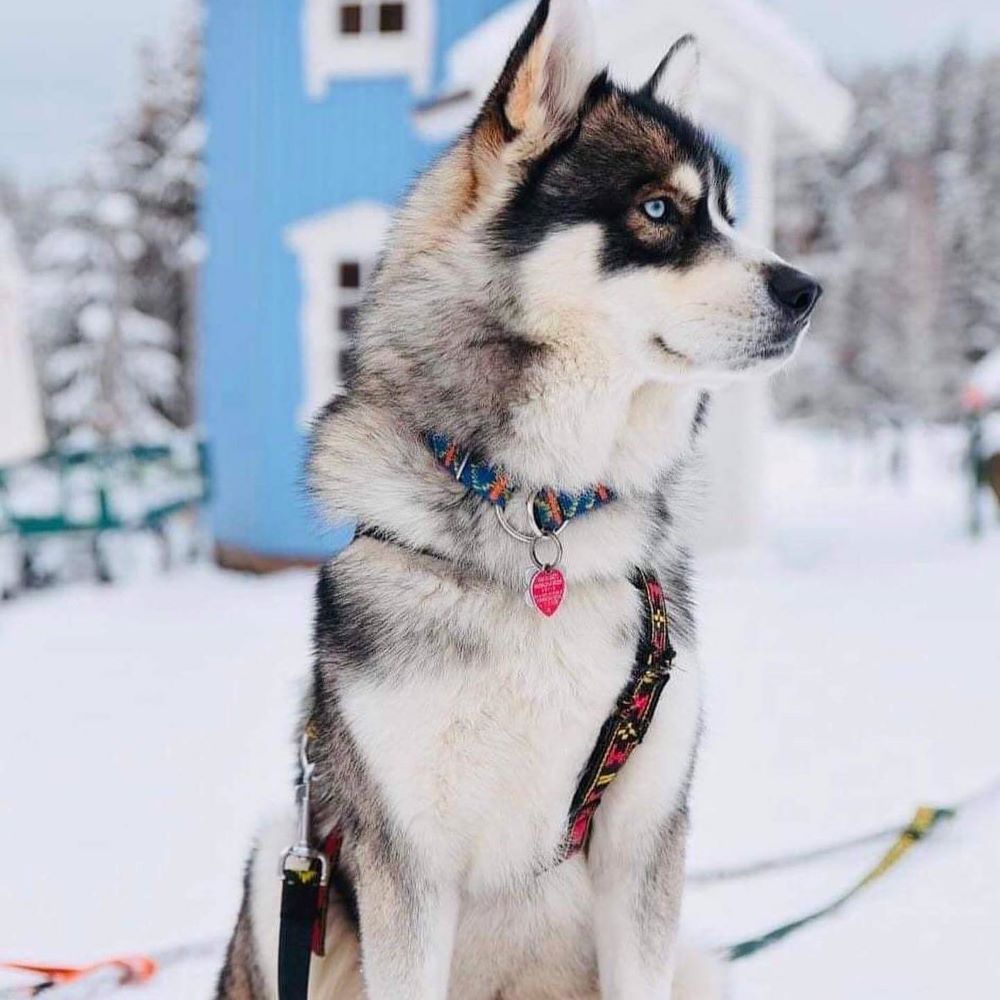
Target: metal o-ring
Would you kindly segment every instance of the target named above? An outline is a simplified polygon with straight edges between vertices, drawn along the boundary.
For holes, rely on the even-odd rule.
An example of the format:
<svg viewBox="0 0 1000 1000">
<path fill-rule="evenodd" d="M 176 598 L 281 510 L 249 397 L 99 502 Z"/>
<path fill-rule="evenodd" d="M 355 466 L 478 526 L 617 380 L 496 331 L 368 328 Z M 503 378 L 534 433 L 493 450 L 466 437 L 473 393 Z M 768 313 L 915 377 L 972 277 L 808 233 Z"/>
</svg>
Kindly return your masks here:
<svg viewBox="0 0 1000 1000">
<path fill-rule="evenodd" d="M 494 510 L 497 518 L 502 528 L 509 536 L 518 541 L 525 544 L 531 544 L 535 539 L 533 536 L 522 533 L 512 526 L 507 519 L 504 509 L 499 504 L 494 506 Z"/>
<path fill-rule="evenodd" d="M 531 540 L 531 557 L 538 569 L 543 571 L 552 569 L 556 567 L 561 563 L 563 555 L 563 547 L 561 542 L 556 533 L 544 533 Z M 542 541 L 550 541 L 554 543 L 556 548 L 554 560 L 546 562 L 541 559 L 538 554 L 538 547 Z"/>
</svg>

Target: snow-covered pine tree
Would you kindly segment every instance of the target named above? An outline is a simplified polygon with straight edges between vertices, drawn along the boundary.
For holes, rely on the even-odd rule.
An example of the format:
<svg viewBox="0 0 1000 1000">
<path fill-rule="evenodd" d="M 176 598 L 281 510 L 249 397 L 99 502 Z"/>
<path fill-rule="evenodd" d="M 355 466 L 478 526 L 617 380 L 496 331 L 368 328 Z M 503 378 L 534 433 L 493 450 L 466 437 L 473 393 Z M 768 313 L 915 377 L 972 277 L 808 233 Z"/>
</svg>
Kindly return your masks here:
<svg viewBox="0 0 1000 1000">
<path fill-rule="evenodd" d="M 168 324 L 139 307 L 140 292 L 134 268 L 146 245 L 138 231 L 138 209 L 130 195 L 89 183 L 63 191 L 51 202 L 51 227 L 34 249 L 35 328 L 44 339 L 42 348 L 49 420 L 55 439 L 78 446 L 165 438 L 175 426 L 164 413 L 178 390 L 180 368 L 175 349 L 175 333 Z"/>
<path fill-rule="evenodd" d="M 960 48 L 946 53 L 936 72 L 938 96 L 935 137 L 932 152 L 939 195 L 939 239 L 942 266 L 937 321 L 941 326 L 934 362 L 943 392 L 949 398 L 958 398 L 975 337 L 984 317 L 975 289 L 980 268 L 977 226 L 982 217 L 980 202 L 983 190 L 983 178 L 979 176 L 974 161 L 977 121 L 980 111 L 982 75 L 968 53 Z"/>
<path fill-rule="evenodd" d="M 206 133 L 201 113 L 201 9 L 192 1 L 185 11 L 176 37 L 167 50 L 145 49 L 142 54 L 142 83 L 138 104 L 113 137 L 108 151 L 117 187 L 132 196 L 138 208 L 138 230 L 145 248 L 132 267 L 139 287 L 137 305 L 141 310 L 164 321 L 176 333 L 176 346 L 185 376 L 167 412 L 176 423 L 187 426 L 193 419 L 194 317 L 197 266 L 202 258 L 202 243 L 198 230 L 197 208 L 202 181 L 202 155 Z"/>
<path fill-rule="evenodd" d="M 968 293 L 970 302 L 964 349 L 966 358 L 975 358 L 1000 345 L 1000 52 L 986 59 L 980 67 L 969 155 L 969 176 L 975 179 L 964 218 L 969 248 L 966 268 Z"/>
</svg>

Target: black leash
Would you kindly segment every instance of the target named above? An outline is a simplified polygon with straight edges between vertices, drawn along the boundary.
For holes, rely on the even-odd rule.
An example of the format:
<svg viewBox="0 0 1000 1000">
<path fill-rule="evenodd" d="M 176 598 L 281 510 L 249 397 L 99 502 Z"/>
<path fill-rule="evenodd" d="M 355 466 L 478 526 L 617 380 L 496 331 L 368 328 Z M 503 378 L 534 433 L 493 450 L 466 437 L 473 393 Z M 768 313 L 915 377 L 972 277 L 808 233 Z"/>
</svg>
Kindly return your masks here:
<svg viewBox="0 0 1000 1000">
<path fill-rule="evenodd" d="M 278 962 L 278 1000 L 304 1000 L 308 997 L 309 978 L 313 940 L 313 932 L 320 903 L 321 873 L 319 865 L 299 871 L 284 870 L 283 875 Z"/>
<path fill-rule="evenodd" d="M 321 955 L 325 936 L 325 916 L 332 861 L 329 855 L 312 847 L 311 834 L 311 787 L 315 764 L 309 760 L 307 751 L 311 733 L 307 726 L 300 744 L 300 782 L 297 788 L 297 801 L 299 812 L 299 834 L 297 842 L 284 852 L 281 864 L 282 886 L 278 962 L 278 984 L 279 1000 L 307 1000 L 311 960 L 314 947 Z M 339 834 L 334 834 L 326 844 L 328 850 L 333 842 L 338 856 L 340 844 Z"/>
</svg>

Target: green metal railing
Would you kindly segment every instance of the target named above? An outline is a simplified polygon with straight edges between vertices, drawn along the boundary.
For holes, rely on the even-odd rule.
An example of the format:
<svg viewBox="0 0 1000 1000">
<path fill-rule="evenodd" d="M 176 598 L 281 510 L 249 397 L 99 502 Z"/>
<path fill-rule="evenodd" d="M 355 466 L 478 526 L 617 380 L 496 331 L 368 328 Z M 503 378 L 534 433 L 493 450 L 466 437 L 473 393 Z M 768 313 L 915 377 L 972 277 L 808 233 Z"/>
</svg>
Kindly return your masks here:
<svg viewBox="0 0 1000 1000">
<path fill-rule="evenodd" d="M 0 538 L 15 546 L 24 586 L 31 586 L 31 562 L 34 551 L 46 538 L 90 536 L 96 546 L 103 535 L 116 532 L 151 532 L 161 536 L 172 518 L 187 511 L 195 511 L 209 499 L 211 476 L 206 442 L 191 438 L 170 445 L 152 444 L 52 451 L 32 460 L 0 468 Z M 45 488 L 46 500 L 38 503 L 23 486 L 30 479 L 37 494 L 39 485 Z M 123 493 L 131 496 L 131 503 L 121 503 Z"/>
</svg>

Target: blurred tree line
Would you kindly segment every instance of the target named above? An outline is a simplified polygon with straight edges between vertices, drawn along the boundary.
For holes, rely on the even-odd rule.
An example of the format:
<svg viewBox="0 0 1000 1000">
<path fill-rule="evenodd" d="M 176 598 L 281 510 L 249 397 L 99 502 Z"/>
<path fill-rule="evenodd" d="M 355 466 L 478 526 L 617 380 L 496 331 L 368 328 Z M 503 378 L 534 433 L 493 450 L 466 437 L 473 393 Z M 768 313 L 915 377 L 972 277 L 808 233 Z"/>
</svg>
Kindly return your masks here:
<svg viewBox="0 0 1000 1000">
<path fill-rule="evenodd" d="M 846 146 L 833 155 L 789 155 L 779 164 L 778 207 L 779 252 L 816 271 L 828 293 L 793 374 L 776 385 L 780 413 L 842 423 L 877 420 L 952 419 L 958 417 L 962 382 L 972 362 L 1000 344 L 1000 54 L 981 58 L 955 48 L 933 62 L 867 70 L 851 82 L 858 114 Z"/>
<path fill-rule="evenodd" d="M 169 45 L 141 52 L 141 77 L 136 99 L 79 177 L 66 184 L 21 199 L 16 209 L 31 274 L 32 331 L 43 385 L 47 420 L 52 439 L 81 445 L 161 439 L 193 421 L 196 274 L 203 253 L 196 210 L 202 183 L 203 122 L 201 116 L 201 20 L 192 6 Z"/>
</svg>

